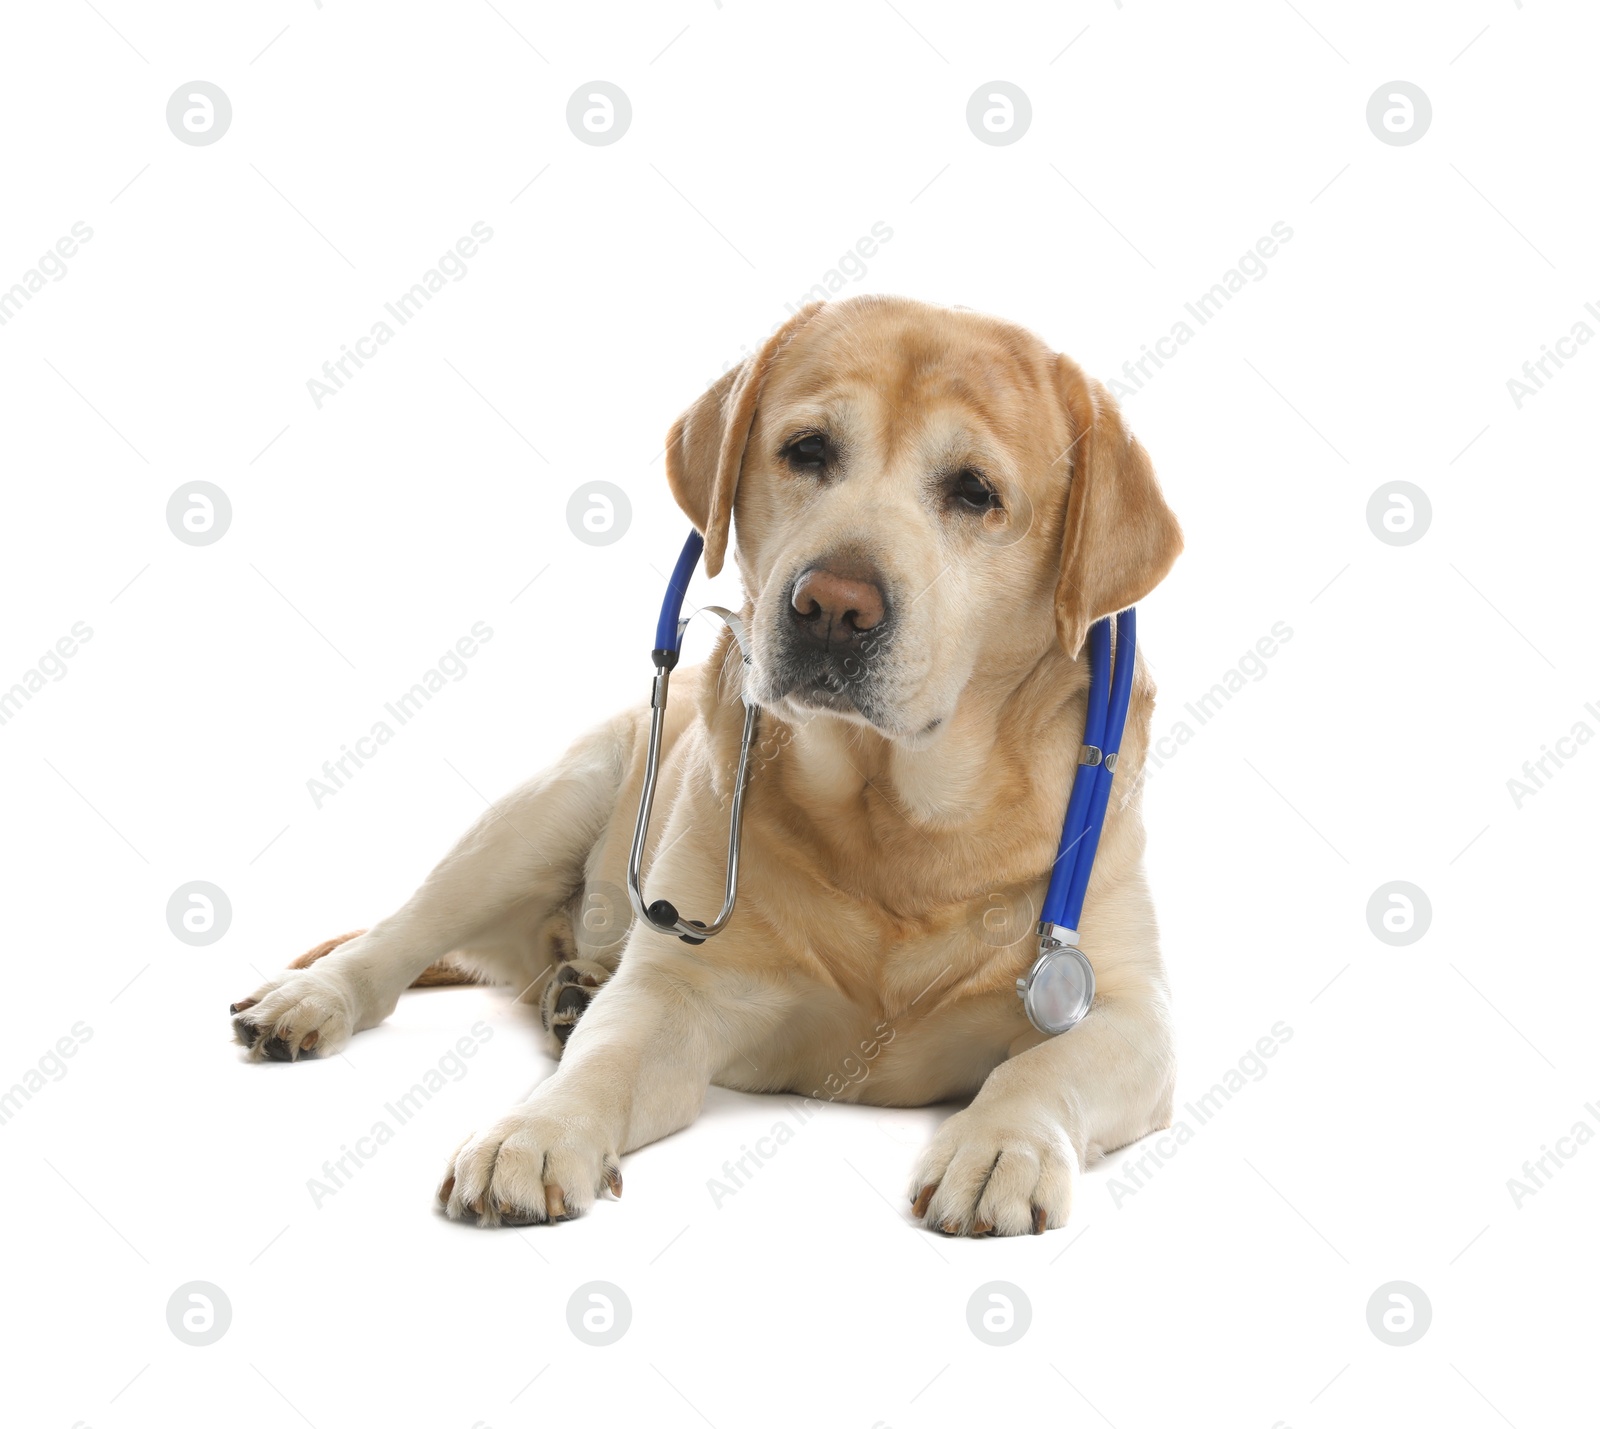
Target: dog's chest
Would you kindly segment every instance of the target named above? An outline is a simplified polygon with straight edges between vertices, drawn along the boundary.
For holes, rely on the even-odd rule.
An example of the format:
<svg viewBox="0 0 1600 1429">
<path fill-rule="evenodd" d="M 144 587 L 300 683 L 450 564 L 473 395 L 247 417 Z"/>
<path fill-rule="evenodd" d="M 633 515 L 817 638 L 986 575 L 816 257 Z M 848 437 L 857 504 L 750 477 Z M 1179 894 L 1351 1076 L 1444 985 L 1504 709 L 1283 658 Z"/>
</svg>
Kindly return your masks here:
<svg viewBox="0 0 1600 1429">
<path fill-rule="evenodd" d="M 794 1071 L 791 1088 L 822 1099 L 889 1105 L 915 1104 L 973 1093 L 1028 1027 L 1013 986 L 1027 959 L 1021 948 L 992 947 L 963 926 L 882 944 L 867 967 L 851 957 L 830 960 L 825 949 L 815 950 L 827 972 L 815 980 L 793 1025 L 807 1030 L 793 1045 Z"/>
</svg>

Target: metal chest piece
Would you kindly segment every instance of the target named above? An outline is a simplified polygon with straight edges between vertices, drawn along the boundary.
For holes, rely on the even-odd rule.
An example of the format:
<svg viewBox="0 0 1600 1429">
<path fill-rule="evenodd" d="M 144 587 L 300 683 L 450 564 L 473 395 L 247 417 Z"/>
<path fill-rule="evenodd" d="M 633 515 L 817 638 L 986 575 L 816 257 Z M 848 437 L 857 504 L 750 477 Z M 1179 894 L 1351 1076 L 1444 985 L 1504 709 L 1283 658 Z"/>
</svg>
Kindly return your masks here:
<svg viewBox="0 0 1600 1429">
<path fill-rule="evenodd" d="M 1025 977 L 1017 979 L 1016 986 L 1029 1021 L 1041 1033 L 1052 1036 L 1068 1031 L 1088 1013 L 1095 996 L 1095 976 L 1089 959 L 1077 945 L 1077 932 L 1049 924 L 1039 926 L 1040 954 Z"/>
</svg>

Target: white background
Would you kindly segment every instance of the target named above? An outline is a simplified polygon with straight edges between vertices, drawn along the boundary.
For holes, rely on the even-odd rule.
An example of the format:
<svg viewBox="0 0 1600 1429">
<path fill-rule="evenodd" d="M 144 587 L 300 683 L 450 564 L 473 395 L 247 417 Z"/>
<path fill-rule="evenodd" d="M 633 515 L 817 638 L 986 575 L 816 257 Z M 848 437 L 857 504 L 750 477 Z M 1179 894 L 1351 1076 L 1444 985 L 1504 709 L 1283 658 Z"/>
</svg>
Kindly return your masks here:
<svg viewBox="0 0 1600 1429">
<path fill-rule="evenodd" d="M 1566 1424 L 1590 1417 L 1597 1146 L 1585 1145 L 1519 1209 L 1506 1182 L 1580 1120 L 1600 1128 L 1591 881 L 1600 750 L 1589 744 L 1518 808 L 1506 783 L 1600 699 L 1593 629 L 1593 347 L 1517 407 L 1505 384 L 1600 301 L 1592 176 L 1595 13 L 1558 3 L 1368 4 L 756 4 L 152 5 L 67 2 L 6 12 L 4 287 L 81 220 L 94 237 L 0 332 L 5 502 L 0 688 L 20 679 L 79 620 L 94 635 L 0 731 L 7 958 L 0 1085 L 10 1085 L 80 1021 L 93 1035 L 0 1132 L 7 1219 L 5 1418 L 29 1426 L 732 1424 L 951 1425 L 1043 1414 L 1072 1425 Z M 903 1193 L 914 1157 L 944 1112 L 829 1107 L 720 1208 L 706 1182 L 797 1103 L 714 1092 L 699 1124 L 627 1159 L 625 1198 L 562 1227 L 486 1233 L 444 1223 L 429 1206 L 447 1152 L 550 1072 L 529 1016 L 486 989 L 420 993 L 332 1061 L 252 1067 L 230 1042 L 226 1006 L 307 946 L 392 910 L 469 820 L 588 725 L 647 691 L 647 634 L 685 524 L 666 494 L 659 453 L 669 421 L 881 220 L 894 234 L 845 292 L 896 292 L 1014 318 L 1109 380 L 1280 220 L 1294 238 L 1126 407 L 1186 528 L 1187 554 L 1140 615 L 1164 733 L 1279 620 L 1293 638 L 1151 781 L 1149 859 L 1179 1016 L 1180 1104 L 1201 1095 L 1279 1021 L 1294 1033 L 1255 1081 L 1127 1195 L 1138 1146 L 1085 1176 L 1070 1227 L 1037 1239 L 948 1242 L 911 1225 Z M 305 784 L 479 620 L 494 636 L 427 710 L 319 810 Z M 480 219 L 494 236 L 447 289 L 319 411 L 307 383 Z M 481 1018 L 494 1034 L 470 1067 L 319 1209 L 306 1184 Z M 632 128 L 613 146 L 582 145 L 565 124 L 568 96 L 598 77 L 631 97 Z M 169 95 L 198 77 L 228 93 L 232 126 L 213 146 L 180 144 L 164 122 Z M 1380 144 L 1364 118 L 1370 94 L 1398 77 L 1427 91 L 1433 124 L 1415 145 Z M 1030 95 L 1032 128 L 1011 146 L 980 144 L 965 123 L 968 96 L 998 78 Z M 188 947 L 167 929 L 168 896 L 193 879 L 225 889 L 233 922 L 212 947 Z M 227 491 L 233 522 L 216 545 L 186 546 L 166 526 L 168 497 L 196 479 Z M 603 550 L 574 539 L 565 504 L 591 478 L 630 494 L 632 528 Z M 612 1347 L 582 1344 L 566 1325 L 568 1297 L 594 1279 L 622 1288 L 634 1319 Z M 1368 497 L 1397 478 L 1429 494 L 1432 525 L 1416 544 L 1388 546 L 1367 527 Z M 1367 1299 L 1393 1279 L 1419 1286 L 1433 1306 L 1428 1334 L 1396 1349 L 1368 1330 Z M 226 1336 L 194 1348 L 168 1330 L 167 1298 L 196 1279 L 222 1288 L 233 1309 Z M 967 1300 L 993 1279 L 1019 1287 L 1033 1308 L 1027 1335 L 996 1349 L 968 1329 Z M 1425 890 L 1432 926 L 1406 948 L 1372 935 L 1367 899 L 1391 879 Z"/>
</svg>

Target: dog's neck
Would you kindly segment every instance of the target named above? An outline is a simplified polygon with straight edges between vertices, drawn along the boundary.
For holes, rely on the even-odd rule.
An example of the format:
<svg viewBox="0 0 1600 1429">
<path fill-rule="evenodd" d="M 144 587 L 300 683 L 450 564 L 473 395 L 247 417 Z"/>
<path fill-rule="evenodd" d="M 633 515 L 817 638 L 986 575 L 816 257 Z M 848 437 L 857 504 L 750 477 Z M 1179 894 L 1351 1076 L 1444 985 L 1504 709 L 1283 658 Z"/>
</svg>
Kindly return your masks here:
<svg viewBox="0 0 1600 1429">
<path fill-rule="evenodd" d="M 937 733 L 908 744 L 854 721 L 821 712 L 802 720 L 763 710 L 749 778 L 747 830 L 760 843 L 762 826 L 779 832 L 788 862 L 814 861 L 823 880 L 911 916 L 1000 887 L 1024 885 L 1046 873 L 1054 859 L 1082 735 L 1088 680 L 1086 661 L 1069 659 L 1054 644 L 1021 674 L 973 681 Z M 712 742 L 711 793 L 724 802 L 730 795 L 742 721 L 736 650 L 724 631 L 700 689 L 700 711 Z M 1124 750 L 1135 776 L 1143 748 L 1131 725 Z M 794 839 L 796 828 L 807 827 L 807 838 Z"/>
<path fill-rule="evenodd" d="M 962 693 L 952 716 L 932 735 L 913 740 L 893 739 L 862 723 L 822 713 L 804 721 L 779 721 L 790 777 L 803 785 L 811 805 L 842 810 L 855 806 L 868 787 L 893 800 L 910 823 L 930 831 L 951 831 L 992 816 L 997 802 L 1012 802 L 1007 792 L 1022 778 L 1034 783 L 1045 781 L 1056 763 L 1074 758 L 1081 737 L 1082 703 L 1087 681 L 1085 667 L 1051 649 L 1021 679 L 995 688 L 974 684 Z"/>
<path fill-rule="evenodd" d="M 914 918 L 998 887 L 1025 885 L 1047 872 L 1055 855 L 1081 736 L 1086 676 L 1083 666 L 1054 651 L 1007 689 L 970 688 L 936 737 L 910 746 L 851 721 L 820 714 L 802 723 L 763 713 L 760 744 L 766 755 L 751 782 L 761 824 L 791 831 L 804 825 L 809 836 L 784 842 L 791 863 L 805 847 L 824 881 Z"/>
</svg>

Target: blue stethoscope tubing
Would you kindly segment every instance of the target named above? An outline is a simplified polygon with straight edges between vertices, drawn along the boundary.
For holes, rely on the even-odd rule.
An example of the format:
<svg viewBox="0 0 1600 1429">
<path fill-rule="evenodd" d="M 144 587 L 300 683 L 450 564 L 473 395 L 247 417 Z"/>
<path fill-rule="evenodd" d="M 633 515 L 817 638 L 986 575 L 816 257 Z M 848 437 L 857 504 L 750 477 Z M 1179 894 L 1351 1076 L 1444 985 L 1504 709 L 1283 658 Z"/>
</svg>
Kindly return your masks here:
<svg viewBox="0 0 1600 1429">
<path fill-rule="evenodd" d="M 1089 682 L 1084 731 L 1059 846 L 1036 929 L 1040 952 L 1026 977 L 1017 979 L 1017 990 L 1031 1024 L 1047 1035 L 1056 1035 L 1079 1023 L 1093 1004 L 1095 981 L 1092 965 L 1078 943 L 1078 927 L 1106 814 L 1130 702 L 1136 655 L 1136 613 L 1131 607 L 1115 616 L 1115 651 L 1110 616 L 1093 623 L 1086 642 Z M 629 897 L 636 913 L 658 928 L 694 945 L 724 929 L 736 903 L 744 794 L 758 710 L 745 689 L 741 691 L 746 710 L 731 810 L 724 901 L 717 918 L 709 924 L 684 919 L 669 900 L 646 901 L 641 869 L 660 766 L 668 687 L 688 621 L 681 613 L 688 587 L 703 553 L 703 537 L 692 529 L 671 572 L 656 629 L 652 658 L 656 671 L 651 693 L 651 722 L 644 779 L 628 867 Z M 734 634 L 746 668 L 750 665 L 749 638 L 740 617 L 717 606 L 701 608 L 723 620 Z"/>
<path fill-rule="evenodd" d="M 1116 662 L 1113 668 L 1110 616 L 1094 623 L 1088 636 L 1090 679 L 1084 737 L 1068 806 L 1059 852 L 1041 910 L 1041 922 L 1077 931 L 1107 808 L 1130 701 L 1136 646 L 1136 611 L 1132 607 L 1116 615 Z"/>
<path fill-rule="evenodd" d="M 1131 607 L 1116 615 L 1115 665 L 1113 661 L 1111 617 L 1102 618 L 1091 627 L 1088 639 L 1089 684 L 1084 732 L 1058 853 L 1042 908 L 1038 928 L 1039 954 L 1026 976 L 1017 980 L 1017 991 L 1031 1025 L 1051 1037 L 1072 1028 L 1087 1015 L 1094 1002 L 1096 983 L 1093 965 L 1079 943 L 1079 924 L 1109 800 L 1130 702 L 1136 654 L 1136 613 Z"/>
<path fill-rule="evenodd" d="M 653 658 L 662 652 L 671 651 L 673 666 L 681 648 L 681 638 L 687 623 L 681 619 L 681 609 L 686 596 L 689 583 L 701 558 L 704 542 L 699 531 L 692 529 L 671 574 L 657 625 Z"/>
</svg>

